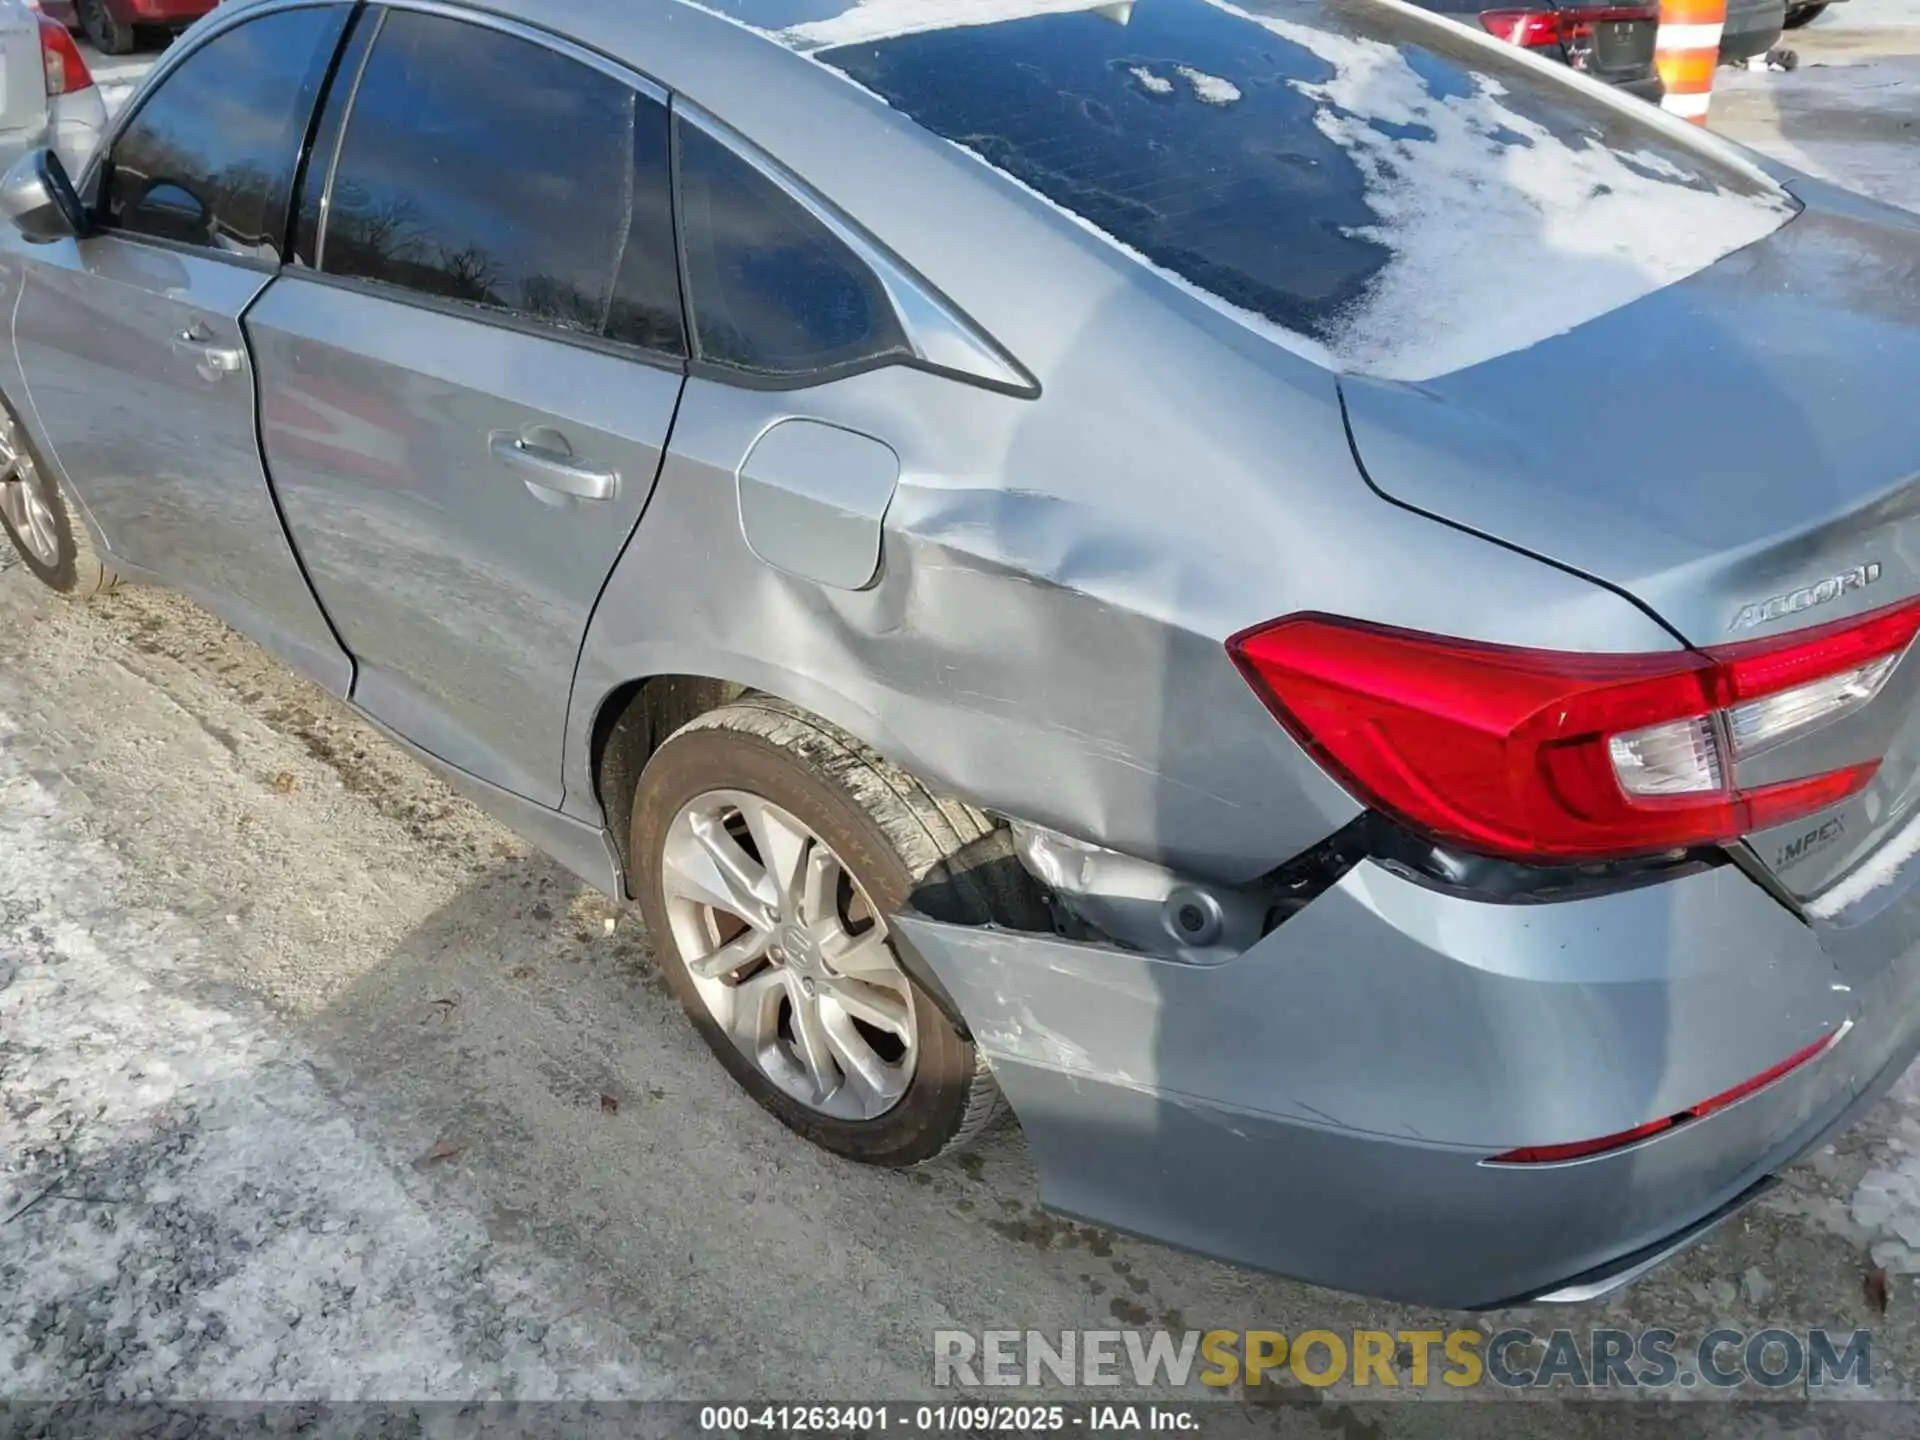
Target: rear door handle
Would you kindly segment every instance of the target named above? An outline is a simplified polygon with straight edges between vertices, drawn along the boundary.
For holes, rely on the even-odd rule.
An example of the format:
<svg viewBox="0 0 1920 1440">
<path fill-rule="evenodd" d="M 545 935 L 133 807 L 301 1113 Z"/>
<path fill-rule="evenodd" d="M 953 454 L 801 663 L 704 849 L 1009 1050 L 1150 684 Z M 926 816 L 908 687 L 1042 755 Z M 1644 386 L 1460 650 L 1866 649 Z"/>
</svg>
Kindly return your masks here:
<svg viewBox="0 0 1920 1440">
<path fill-rule="evenodd" d="M 621 475 L 615 470 L 594 466 L 575 459 L 570 451 L 531 443 L 519 432 L 495 431 L 489 437 L 489 450 L 496 461 L 520 473 L 527 489 L 537 497 L 560 496 L 601 503 L 618 498 Z M 556 435 L 552 438 L 564 443 L 564 438 Z"/>
<path fill-rule="evenodd" d="M 245 362 L 244 352 L 238 348 L 225 346 L 215 343 L 211 334 L 204 326 L 197 324 L 177 334 L 174 339 L 174 351 L 193 360 L 200 375 L 210 382 L 218 381 L 222 376 L 241 372 Z"/>
</svg>

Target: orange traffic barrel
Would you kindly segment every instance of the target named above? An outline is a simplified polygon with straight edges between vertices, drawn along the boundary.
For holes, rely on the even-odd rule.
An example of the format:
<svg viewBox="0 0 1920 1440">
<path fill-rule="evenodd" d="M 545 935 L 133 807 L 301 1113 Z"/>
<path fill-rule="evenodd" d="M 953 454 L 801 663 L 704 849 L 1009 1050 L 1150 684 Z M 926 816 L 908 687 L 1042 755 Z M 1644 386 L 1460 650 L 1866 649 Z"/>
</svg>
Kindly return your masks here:
<svg viewBox="0 0 1920 1440">
<path fill-rule="evenodd" d="M 1726 0 L 1661 0 L 1655 62 L 1664 86 L 1663 109 L 1701 125 L 1706 124 L 1712 86 L 1726 15 Z"/>
</svg>

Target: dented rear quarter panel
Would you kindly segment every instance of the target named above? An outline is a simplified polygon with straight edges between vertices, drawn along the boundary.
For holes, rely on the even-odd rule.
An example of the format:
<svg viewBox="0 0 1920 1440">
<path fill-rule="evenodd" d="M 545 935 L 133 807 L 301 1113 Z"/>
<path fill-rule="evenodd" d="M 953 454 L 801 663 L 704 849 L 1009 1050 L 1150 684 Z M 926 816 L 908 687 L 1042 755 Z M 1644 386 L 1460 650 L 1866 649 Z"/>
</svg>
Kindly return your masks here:
<svg viewBox="0 0 1920 1440">
<path fill-rule="evenodd" d="M 980 804 L 1203 875 L 1232 881 L 1261 873 L 1341 826 L 1358 809 L 1267 714 L 1228 660 L 1223 641 L 1242 629 L 1293 611 L 1322 610 L 1496 642 L 1623 651 L 1671 648 L 1675 638 L 1628 601 L 1587 581 L 1381 500 L 1356 471 L 1335 376 L 1161 279 L 1114 246 L 835 73 L 721 17 L 682 5 L 632 6 L 619 0 L 520 0 L 519 12 L 642 63 L 667 87 L 714 112 L 862 226 L 1010 351 L 1039 382 L 1039 398 L 1016 398 L 913 369 L 889 368 L 802 390 L 767 391 L 690 379 L 654 498 L 601 600 L 582 652 L 564 756 L 568 811 L 597 820 L 591 740 L 601 705 L 619 685 L 656 675 L 701 675 L 761 688 L 821 714 L 928 779 Z M 817 419 L 880 439 L 901 458 L 901 480 L 885 519 L 879 577 L 864 591 L 839 590 L 774 570 L 741 539 L 736 472 L 760 434 L 791 418 Z"/>
<path fill-rule="evenodd" d="M 584 818 L 596 812 L 590 753 L 595 719 L 610 692 L 630 680 L 665 674 L 713 676 L 767 691 L 819 713 L 929 781 L 988 807 L 1198 874 L 1234 881 L 1260 874 L 1351 820 L 1359 808 L 1277 725 L 1232 665 L 1223 643 L 1239 630 L 1289 612 L 1320 609 L 1510 643 L 1630 650 L 1668 648 L 1673 639 L 1625 600 L 1578 578 L 1382 501 L 1360 481 L 1348 448 L 1333 376 L 1269 346 L 1221 344 L 1203 307 L 1170 309 L 1095 270 L 1108 293 L 1083 313 L 1082 338 L 1040 370 L 1042 396 L 1028 401 L 908 369 L 886 369 L 798 392 L 766 392 L 690 380 L 651 508 L 610 581 L 586 639 L 569 727 L 566 790 Z M 901 480 L 885 519 L 879 577 L 864 590 L 841 590 L 778 570 L 755 555 L 740 529 L 737 468 L 767 427 L 801 416 L 882 438 L 901 458 Z"/>
</svg>

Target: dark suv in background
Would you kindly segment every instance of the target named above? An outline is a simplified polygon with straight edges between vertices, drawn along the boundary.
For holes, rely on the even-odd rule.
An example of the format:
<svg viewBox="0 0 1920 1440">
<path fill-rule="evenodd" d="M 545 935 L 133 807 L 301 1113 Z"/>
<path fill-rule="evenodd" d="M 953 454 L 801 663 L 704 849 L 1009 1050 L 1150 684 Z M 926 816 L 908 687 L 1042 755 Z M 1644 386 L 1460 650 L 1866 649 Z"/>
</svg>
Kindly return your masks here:
<svg viewBox="0 0 1920 1440">
<path fill-rule="evenodd" d="M 1420 7 L 1481 28 L 1494 35 L 1649 100 L 1658 101 L 1664 91 L 1653 62 L 1660 13 L 1658 3 L 1610 4 L 1555 4 L 1550 2 L 1486 7 L 1463 0 L 1413 0 Z M 1769 51 L 1779 40 L 1785 19 L 1785 0 L 1730 0 L 1720 53 L 1722 61 L 1741 62 Z"/>
</svg>

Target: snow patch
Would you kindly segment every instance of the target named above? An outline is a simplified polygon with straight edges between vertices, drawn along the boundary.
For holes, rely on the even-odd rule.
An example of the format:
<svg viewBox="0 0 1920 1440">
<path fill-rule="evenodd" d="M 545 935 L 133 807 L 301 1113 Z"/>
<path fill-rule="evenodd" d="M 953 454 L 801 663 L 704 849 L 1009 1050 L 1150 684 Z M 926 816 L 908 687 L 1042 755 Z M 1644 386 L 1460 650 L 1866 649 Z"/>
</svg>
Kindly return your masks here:
<svg viewBox="0 0 1920 1440">
<path fill-rule="evenodd" d="M 1804 906 L 1806 912 L 1816 918 L 1833 920 L 1875 892 L 1895 883 L 1920 851 L 1920 814 L 1916 814 L 1895 834 L 1840 880 Z"/>
<path fill-rule="evenodd" d="M 1920 1066 L 1908 1070 L 1893 1087 L 1884 1104 L 1894 1112 L 1880 1149 L 1880 1162 L 1859 1181 L 1850 1205 L 1856 1222 L 1879 1237 L 1870 1248 L 1874 1262 L 1891 1274 L 1920 1274 Z"/>
<path fill-rule="evenodd" d="M 18 727 L 0 714 L 0 1273 L 9 1302 L 0 1313 L 0 1370 L 11 1398 L 406 1399 L 662 1393 L 605 1356 L 615 1345 L 584 1319 L 557 1321 L 553 1281 L 490 1239 L 475 1216 L 440 1204 L 367 1138 L 271 1017 L 203 975 L 192 935 L 174 918 L 128 905 L 121 859 L 89 834 L 14 746 Z"/>
<path fill-rule="evenodd" d="M 1191 85 L 1197 98 L 1208 104 L 1224 106 L 1239 101 L 1243 95 L 1238 87 L 1226 79 L 1210 75 L 1183 64 L 1175 69 Z"/>
<path fill-rule="evenodd" d="M 852 8 L 830 18 L 804 23 L 779 32 L 779 39 L 795 48 L 812 49 L 876 41 L 925 32 L 987 25 L 1053 14 L 1073 13 L 1103 7 L 1106 0 L 860 0 Z"/>
<path fill-rule="evenodd" d="M 1794 212 L 1784 192 L 1744 196 L 1698 190 L 1674 182 L 1658 156 L 1571 145 L 1502 103 L 1499 82 L 1475 76 L 1471 95 L 1436 96 L 1398 47 L 1249 13 L 1224 0 L 1208 2 L 1308 50 L 1335 69 L 1325 83 L 1291 82 L 1320 106 L 1314 124 L 1350 154 L 1366 179 L 1368 204 L 1381 219 L 1356 232 L 1385 246 L 1393 256 L 1343 322 L 1330 347 L 1343 367 L 1392 379 L 1426 380 L 1531 346 L 1678 281 L 1778 229 Z"/>
<path fill-rule="evenodd" d="M 1144 66 L 1130 67 L 1130 73 L 1141 86 L 1150 93 L 1158 95 L 1170 95 L 1175 91 L 1174 82 L 1155 74 Z"/>
</svg>

